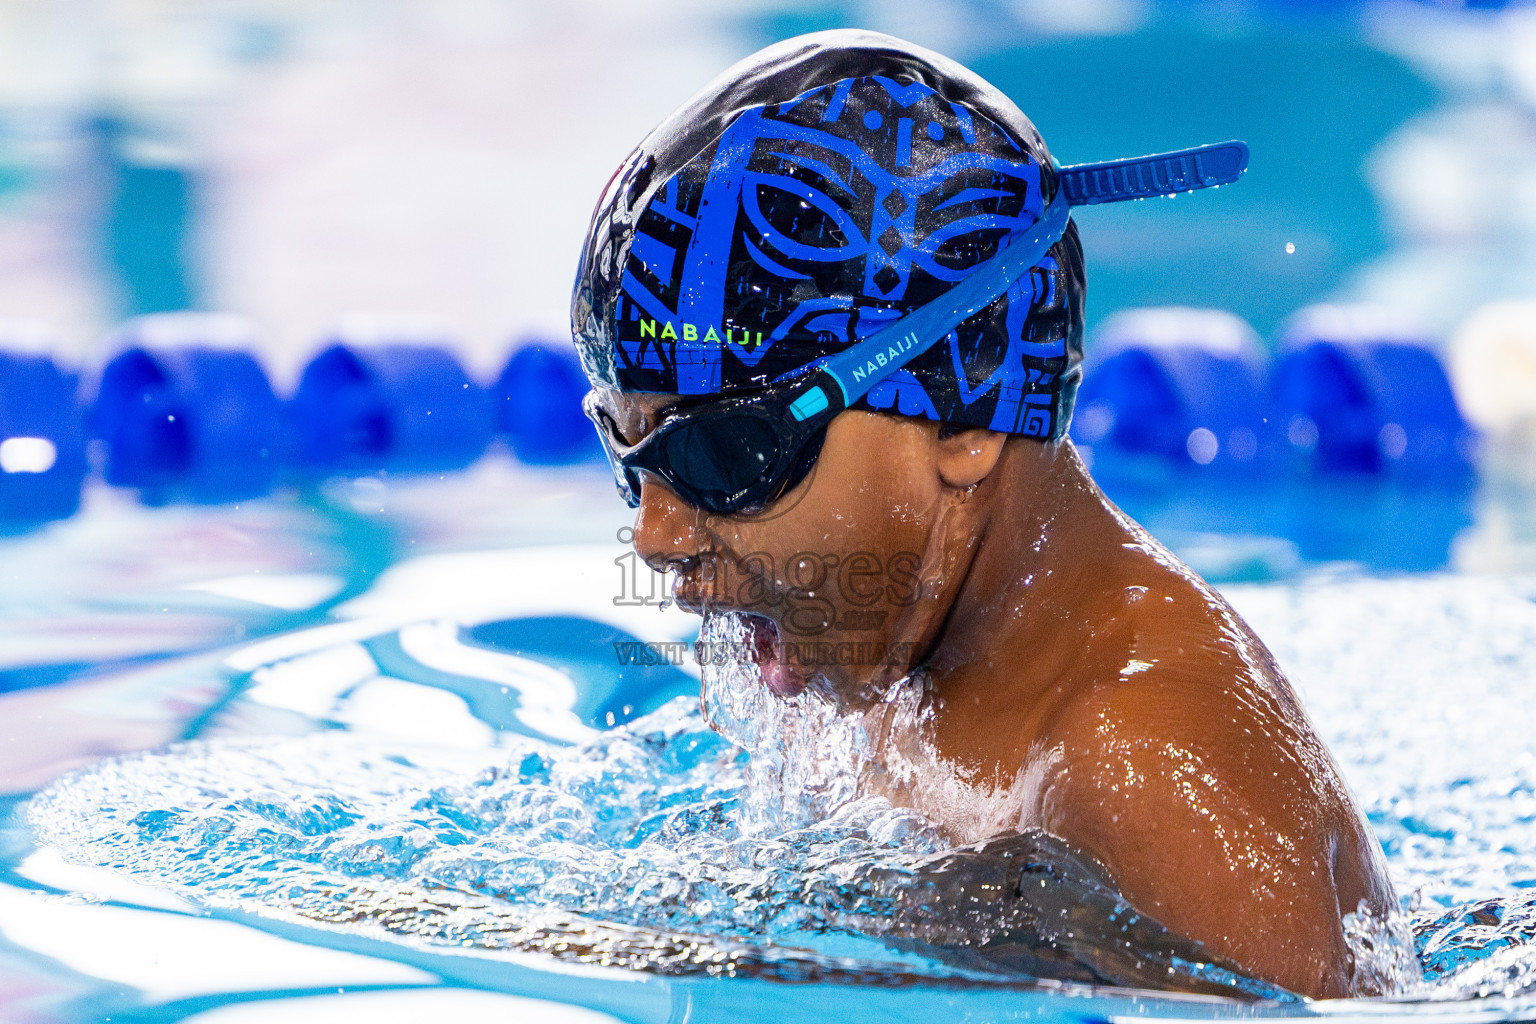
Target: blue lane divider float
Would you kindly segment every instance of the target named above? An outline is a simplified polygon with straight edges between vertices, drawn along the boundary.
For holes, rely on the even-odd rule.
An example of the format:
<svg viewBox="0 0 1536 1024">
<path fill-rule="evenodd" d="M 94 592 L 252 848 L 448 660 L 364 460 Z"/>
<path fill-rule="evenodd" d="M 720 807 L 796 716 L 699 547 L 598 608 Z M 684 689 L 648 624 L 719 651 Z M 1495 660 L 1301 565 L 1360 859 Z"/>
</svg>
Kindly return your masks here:
<svg viewBox="0 0 1536 1024">
<path fill-rule="evenodd" d="M 1253 473 L 1269 467 L 1263 395 L 1263 375 L 1258 338 L 1245 322 L 1223 311 L 1166 307 L 1126 311 L 1111 318 L 1095 340 L 1095 351 L 1080 390 L 1071 432 L 1075 442 L 1091 449 L 1095 470 L 1110 473 L 1138 462 L 1217 473 Z"/>
<path fill-rule="evenodd" d="M 70 516 L 78 509 L 87 463 L 82 419 L 76 401 L 78 376 L 59 367 L 50 356 L 35 351 L 34 338 L 16 338 L 10 325 L 0 324 L 0 528 L 13 528 Z M 10 347 L 18 342 L 26 344 L 27 352 Z"/>
<path fill-rule="evenodd" d="M 289 447 L 279 402 L 261 365 L 246 351 L 232 346 L 251 344 L 254 340 L 235 318 L 195 314 L 163 314 L 129 322 L 113 339 L 123 349 L 104 368 L 91 414 L 92 431 L 106 446 L 105 477 L 110 484 L 141 489 L 152 502 L 178 497 L 207 502 L 238 500 L 263 494 L 274 485 Z"/>
<path fill-rule="evenodd" d="M 546 342 L 533 342 L 516 349 L 498 379 L 493 393 L 497 431 L 504 434 L 520 462 L 541 465 L 571 464 L 600 454 L 593 427 L 582 412 L 581 403 L 590 386 L 570 345 L 561 346 Z"/>
<path fill-rule="evenodd" d="M 377 334 L 365 343 L 349 343 L 345 335 L 323 351 L 306 367 L 290 409 L 298 436 L 300 464 L 311 472 L 423 472 L 462 468 L 482 455 L 492 435 L 492 415 L 486 391 L 470 379 L 458 361 L 446 348 L 405 338 L 380 343 Z"/>
<path fill-rule="evenodd" d="M 1365 307 L 1317 306 L 1298 312 L 1283 335 L 1280 354 L 1271 374 L 1272 411 L 1294 461 L 1320 474 L 1388 475 L 1401 480 L 1457 480 L 1471 472 L 1476 437 L 1461 415 L 1443 365 L 1435 352 L 1391 316 Z"/>
</svg>

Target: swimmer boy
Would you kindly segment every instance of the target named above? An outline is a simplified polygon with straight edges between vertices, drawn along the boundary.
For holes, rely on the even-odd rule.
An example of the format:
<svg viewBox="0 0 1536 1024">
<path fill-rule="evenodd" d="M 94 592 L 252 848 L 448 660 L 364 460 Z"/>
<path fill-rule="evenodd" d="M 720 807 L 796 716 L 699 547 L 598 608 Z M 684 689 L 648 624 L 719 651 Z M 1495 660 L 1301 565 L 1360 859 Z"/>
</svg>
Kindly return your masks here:
<svg viewBox="0 0 1536 1024">
<path fill-rule="evenodd" d="M 1219 596 L 1104 498 L 1066 436 L 1082 356 L 1084 264 L 1069 205 L 1182 191 L 1237 178 L 1247 157 L 1239 143 L 1099 168 L 1057 168 L 1032 123 L 999 91 L 952 61 L 883 35 L 838 31 L 799 37 L 762 51 L 725 73 L 648 136 L 609 182 L 592 219 L 573 299 L 573 329 L 593 390 L 586 399 L 625 497 L 638 509 L 633 540 L 642 558 L 675 573 L 674 596 L 688 610 L 751 612 L 766 685 L 785 697 L 809 687 L 850 707 L 917 673 L 927 688 L 933 749 L 980 787 L 1015 787 L 1019 827 L 1043 828 L 1099 862 L 1132 905 L 1262 978 L 1311 997 L 1342 996 L 1357 991 L 1341 918 L 1363 906 L 1381 917 L 1396 905 L 1378 848 L 1329 755 L 1266 648 Z"/>
</svg>

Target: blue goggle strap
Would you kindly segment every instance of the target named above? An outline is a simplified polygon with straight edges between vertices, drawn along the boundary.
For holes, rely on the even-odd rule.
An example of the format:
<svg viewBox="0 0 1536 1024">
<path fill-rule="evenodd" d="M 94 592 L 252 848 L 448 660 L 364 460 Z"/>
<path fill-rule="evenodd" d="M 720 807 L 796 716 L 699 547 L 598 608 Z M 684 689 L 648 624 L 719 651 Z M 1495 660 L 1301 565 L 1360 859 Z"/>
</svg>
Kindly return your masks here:
<svg viewBox="0 0 1536 1024">
<path fill-rule="evenodd" d="M 1241 141 L 1232 141 L 1132 159 L 1057 167 L 1059 189 L 1027 236 L 1011 241 L 1003 250 L 942 295 L 845 350 L 811 364 L 810 387 L 789 405 L 793 419 L 803 422 L 829 411 L 834 413 L 851 405 L 887 376 L 916 358 L 990 303 L 1038 263 L 1065 232 L 1070 206 L 1142 199 L 1236 182 L 1248 165 L 1248 147 Z M 780 380 L 806 373 L 798 369 Z"/>
<path fill-rule="evenodd" d="M 1057 167 L 1058 180 L 1072 207 L 1163 196 L 1236 182 L 1247 167 L 1250 153 L 1245 143 L 1233 140 L 1225 142 L 1130 159 Z"/>
<path fill-rule="evenodd" d="M 1065 192 L 1060 189 L 1026 237 L 1013 239 L 1003 250 L 932 302 L 928 302 L 848 349 L 820 361 L 818 366 L 840 386 L 843 408 L 851 405 L 892 372 L 926 350 L 1003 293 L 1011 283 L 1036 266 L 1065 231 L 1070 207 Z M 816 403 L 810 392 L 791 407 L 791 414 L 801 421 L 800 402 Z M 819 410 L 809 409 L 807 415 Z"/>
</svg>

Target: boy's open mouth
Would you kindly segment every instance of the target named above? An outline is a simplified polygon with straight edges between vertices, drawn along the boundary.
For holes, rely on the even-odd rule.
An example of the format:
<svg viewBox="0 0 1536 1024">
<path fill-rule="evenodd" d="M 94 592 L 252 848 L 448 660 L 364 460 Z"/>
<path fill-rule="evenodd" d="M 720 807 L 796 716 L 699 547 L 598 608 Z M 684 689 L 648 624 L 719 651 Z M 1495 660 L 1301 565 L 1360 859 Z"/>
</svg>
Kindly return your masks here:
<svg viewBox="0 0 1536 1024">
<path fill-rule="evenodd" d="M 788 663 L 779 626 L 773 619 L 758 613 L 737 611 L 748 631 L 748 649 L 745 655 L 758 665 L 763 683 L 777 697 L 791 697 L 805 689 L 805 680 Z"/>
</svg>

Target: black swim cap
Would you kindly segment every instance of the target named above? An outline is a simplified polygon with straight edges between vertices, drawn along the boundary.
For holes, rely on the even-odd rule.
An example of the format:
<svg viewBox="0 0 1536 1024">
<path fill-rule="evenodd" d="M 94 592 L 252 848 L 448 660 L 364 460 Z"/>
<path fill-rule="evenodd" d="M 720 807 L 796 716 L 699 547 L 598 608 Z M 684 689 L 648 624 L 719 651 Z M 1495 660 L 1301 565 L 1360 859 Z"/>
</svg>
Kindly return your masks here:
<svg viewBox="0 0 1536 1024">
<path fill-rule="evenodd" d="M 882 34 L 844 30 L 802 35 L 763 50 L 728 70 L 653 131 L 620 167 L 603 194 L 591 222 L 573 295 L 572 330 L 588 376 L 596 386 L 643 392 L 710 394 L 756 387 L 846 347 L 939 295 L 1037 221 L 1059 186 L 1056 170 L 1039 132 L 1004 94 L 963 67 L 937 54 Z M 1034 268 L 938 344 L 877 385 L 854 405 L 967 425 L 1050 438 L 1065 433 L 1082 357 L 1084 270 L 1077 232 L 1072 225 Z"/>
</svg>

